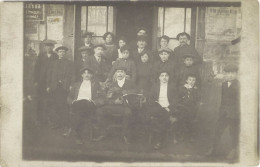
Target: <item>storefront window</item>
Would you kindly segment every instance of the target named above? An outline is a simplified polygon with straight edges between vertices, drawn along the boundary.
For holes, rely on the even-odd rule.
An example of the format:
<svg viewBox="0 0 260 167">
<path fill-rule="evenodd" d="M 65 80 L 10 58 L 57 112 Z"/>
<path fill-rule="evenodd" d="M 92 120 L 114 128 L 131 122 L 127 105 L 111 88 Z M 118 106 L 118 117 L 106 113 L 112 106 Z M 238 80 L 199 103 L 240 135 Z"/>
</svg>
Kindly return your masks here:
<svg viewBox="0 0 260 167">
<path fill-rule="evenodd" d="M 93 36 L 94 40 L 101 41 L 102 41 L 102 37 L 104 33 L 109 31 L 112 32 L 113 32 L 113 7 L 111 6 L 82 6 L 81 15 L 81 29 L 83 33 L 87 31 L 89 32 L 93 32 Z"/>
<path fill-rule="evenodd" d="M 162 35 L 166 35 L 170 37 L 171 39 L 169 43 L 169 47 L 174 48 L 178 45 L 178 41 L 176 39 L 177 34 L 181 32 L 186 32 L 190 34 L 191 24 L 191 8 L 175 8 L 171 7 L 169 8 L 163 7 L 159 7 L 158 10 L 158 26 L 157 37 L 161 37 Z"/>
</svg>

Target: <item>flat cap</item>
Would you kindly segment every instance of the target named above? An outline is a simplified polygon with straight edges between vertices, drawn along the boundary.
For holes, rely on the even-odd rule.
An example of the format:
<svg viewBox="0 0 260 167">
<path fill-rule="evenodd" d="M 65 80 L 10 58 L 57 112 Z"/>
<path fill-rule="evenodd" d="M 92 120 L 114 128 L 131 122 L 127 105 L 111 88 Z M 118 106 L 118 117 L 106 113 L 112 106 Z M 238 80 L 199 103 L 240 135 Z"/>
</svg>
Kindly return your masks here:
<svg viewBox="0 0 260 167">
<path fill-rule="evenodd" d="M 56 43 L 56 41 L 47 39 L 48 40 L 43 41 L 43 44 L 49 46 L 54 46 Z"/>
<path fill-rule="evenodd" d="M 227 72 L 238 72 L 238 66 L 234 64 L 228 64 L 224 67 L 224 71 Z"/>
<path fill-rule="evenodd" d="M 86 69 L 89 73 L 94 74 L 94 70 L 92 68 L 88 67 L 84 67 L 80 69 L 80 74 L 84 73 L 86 71 Z"/>
<path fill-rule="evenodd" d="M 172 50 L 171 50 L 167 48 L 161 48 L 157 50 L 159 51 L 158 52 L 159 54 L 163 52 L 166 52 L 170 54 L 172 53 Z"/>
<path fill-rule="evenodd" d="M 63 50 L 68 51 L 68 48 L 65 46 L 59 46 L 54 49 L 56 52 L 60 50 Z"/>
</svg>

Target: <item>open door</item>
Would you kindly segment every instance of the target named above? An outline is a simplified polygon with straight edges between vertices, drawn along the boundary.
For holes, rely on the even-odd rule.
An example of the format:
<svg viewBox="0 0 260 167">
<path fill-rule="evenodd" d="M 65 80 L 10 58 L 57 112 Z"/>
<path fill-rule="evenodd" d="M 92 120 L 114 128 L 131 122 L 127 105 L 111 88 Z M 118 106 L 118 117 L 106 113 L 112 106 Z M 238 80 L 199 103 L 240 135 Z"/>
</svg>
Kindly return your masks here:
<svg viewBox="0 0 260 167">
<path fill-rule="evenodd" d="M 129 41 L 134 41 L 136 40 L 136 36 L 137 30 L 139 27 L 145 27 L 148 31 L 148 47 L 150 48 L 152 47 L 152 43 L 153 29 L 153 20 L 156 18 L 153 18 L 153 9 L 155 9 L 151 6 L 131 5 L 133 6 L 119 6 L 117 7 L 116 26 L 116 33 L 118 37 L 123 36 L 125 36 L 128 40 Z"/>
</svg>

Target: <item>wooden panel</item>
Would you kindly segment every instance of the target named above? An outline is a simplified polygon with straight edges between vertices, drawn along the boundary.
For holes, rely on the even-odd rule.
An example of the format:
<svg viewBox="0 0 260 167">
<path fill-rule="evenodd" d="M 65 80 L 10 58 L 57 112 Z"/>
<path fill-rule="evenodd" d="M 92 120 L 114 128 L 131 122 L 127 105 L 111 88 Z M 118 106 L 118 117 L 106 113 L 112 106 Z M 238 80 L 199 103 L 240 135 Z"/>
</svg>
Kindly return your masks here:
<svg viewBox="0 0 260 167">
<path fill-rule="evenodd" d="M 77 60 L 79 53 L 78 52 L 78 48 L 80 47 L 81 43 L 81 6 L 79 5 L 74 5 L 74 23 L 73 40 L 74 45 L 73 48 L 73 53 L 74 61 Z"/>
</svg>

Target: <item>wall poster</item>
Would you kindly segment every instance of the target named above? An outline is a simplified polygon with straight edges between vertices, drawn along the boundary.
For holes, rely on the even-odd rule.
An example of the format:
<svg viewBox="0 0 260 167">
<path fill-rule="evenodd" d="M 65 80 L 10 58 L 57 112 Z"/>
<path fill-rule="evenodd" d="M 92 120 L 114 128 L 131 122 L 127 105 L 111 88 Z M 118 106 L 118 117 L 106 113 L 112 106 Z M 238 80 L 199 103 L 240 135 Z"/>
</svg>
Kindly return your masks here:
<svg viewBox="0 0 260 167">
<path fill-rule="evenodd" d="M 62 40 L 63 38 L 63 16 L 47 16 L 47 39 L 58 40 Z"/>
</svg>

